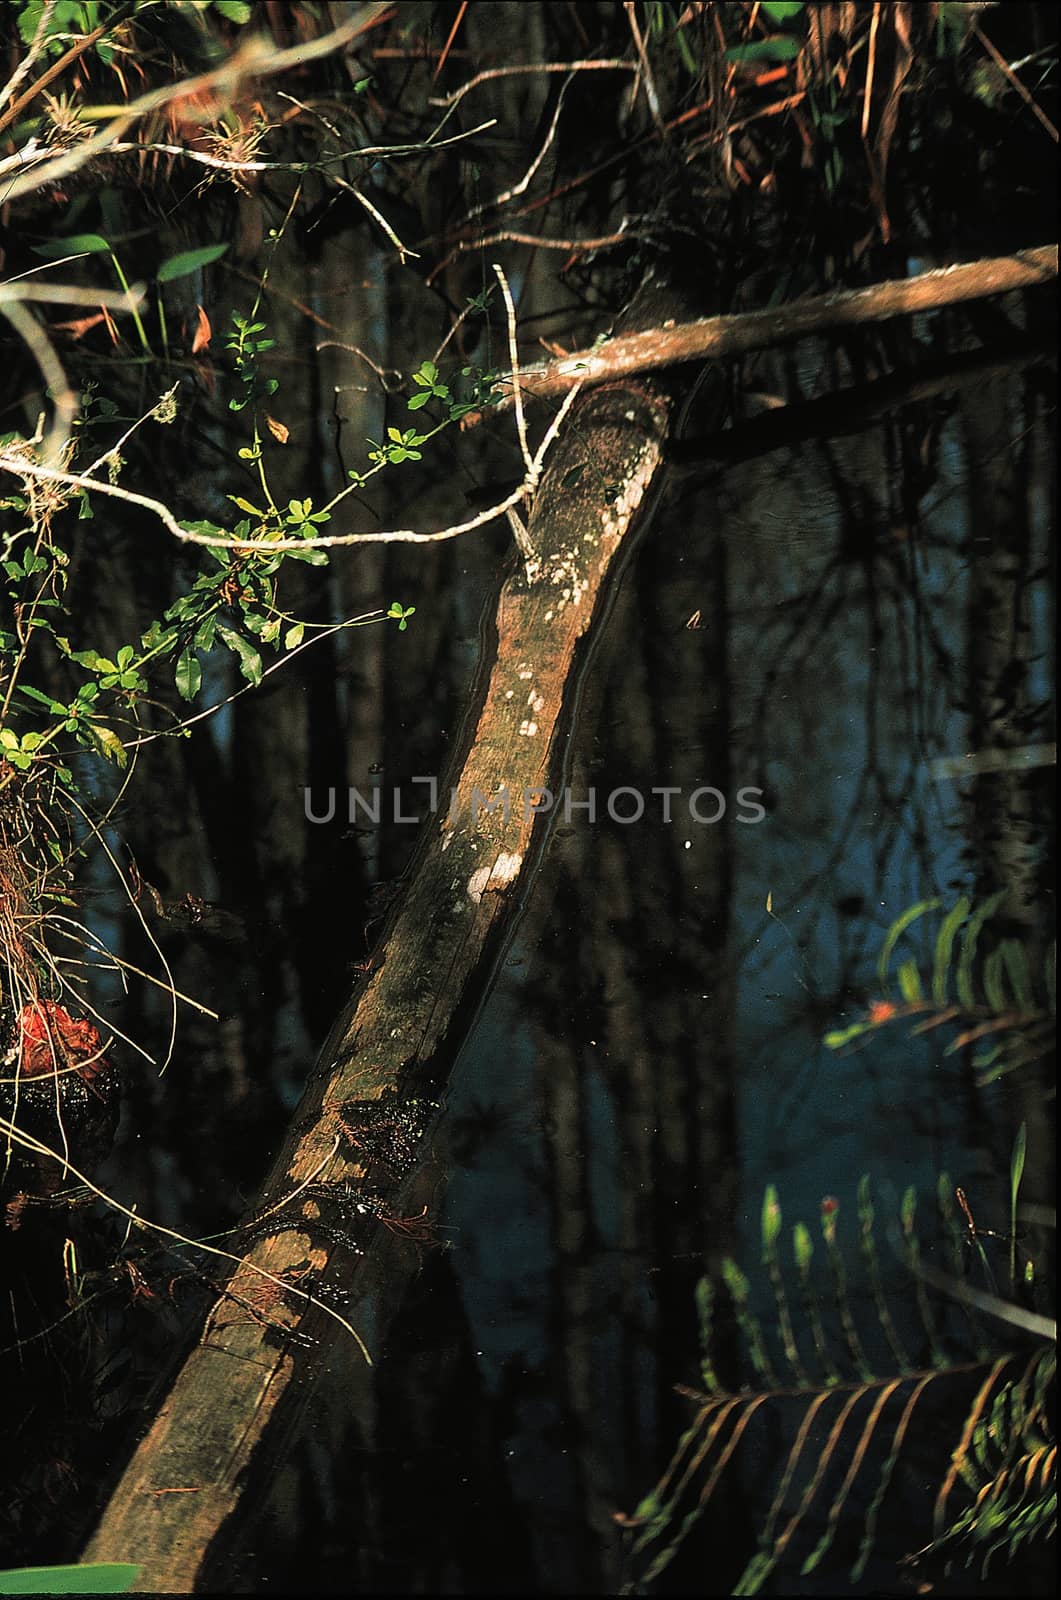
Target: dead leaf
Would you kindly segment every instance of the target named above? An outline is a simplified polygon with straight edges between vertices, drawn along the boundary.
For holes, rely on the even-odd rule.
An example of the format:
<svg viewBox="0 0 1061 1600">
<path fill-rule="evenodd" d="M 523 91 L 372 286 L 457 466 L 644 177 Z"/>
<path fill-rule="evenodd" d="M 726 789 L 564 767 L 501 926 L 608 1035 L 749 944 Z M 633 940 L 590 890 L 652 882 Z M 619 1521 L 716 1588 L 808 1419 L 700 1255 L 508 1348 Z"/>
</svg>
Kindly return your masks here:
<svg viewBox="0 0 1061 1600">
<path fill-rule="evenodd" d="M 197 305 L 197 325 L 190 352 L 195 355 L 204 349 L 208 348 L 212 334 L 212 329 L 207 315 L 202 305 Z"/>
<path fill-rule="evenodd" d="M 64 322 L 58 322 L 51 325 L 54 331 L 68 331 L 75 340 L 80 339 L 93 328 L 106 321 L 105 312 L 101 311 L 93 315 Z"/>
</svg>

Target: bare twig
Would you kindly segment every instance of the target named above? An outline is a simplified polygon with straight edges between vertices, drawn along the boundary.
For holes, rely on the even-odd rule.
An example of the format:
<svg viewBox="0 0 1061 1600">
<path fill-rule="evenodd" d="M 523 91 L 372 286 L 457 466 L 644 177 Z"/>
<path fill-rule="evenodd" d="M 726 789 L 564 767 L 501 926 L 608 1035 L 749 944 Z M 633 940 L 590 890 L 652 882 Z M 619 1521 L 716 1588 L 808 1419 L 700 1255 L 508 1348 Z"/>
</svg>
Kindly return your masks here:
<svg viewBox="0 0 1061 1600">
<path fill-rule="evenodd" d="M 443 69 L 462 21 L 467 10 L 468 0 L 461 0 L 456 16 L 453 22 L 432 76 L 432 82 L 435 82 Z"/>
<path fill-rule="evenodd" d="M 640 71 L 639 75 L 644 86 L 646 99 L 653 120 L 660 134 L 664 135 L 665 131 L 659 100 L 643 36 L 637 20 L 635 0 L 624 0 L 624 9 L 640 62 Z"/>
<path fill-rule="evenodd" d="M 529 449 L 520 381 L 515 307 L 507 279 L 501 266 L 495 263 L 491 267 L 499 281 L 506 308 L 506 322 L 511 371 L 512 397 L 518 438 L 525 466 L 528 471 L 533 470 L 533 459 Z"/>
<path fill-rule="evenodd" d="M 104 290 L 64 285 L 28 284 L 22 278 L 0 283 L 0 308 L 16 303 L 27 302 L 64 304 L 103 307 L 120 311 L 131 311 L 139 306 L 144 296 L 143 285 L 132 285 L 129 290 Z M 52 267 L 63 264 L 53 262 L 47 265 Z M 78 255 L 66 260 L 82 259 Z"/>
<path fill-rule="evenodd" d="M 375 221 L 391 242 L 398 254 L 400 262 L 403 266 L 408 258 L 419 259 L 419 253 L 404 245 L 392 227 L 375 206 L 357 187 L 336 174 L 331 174 L 331 182 L 343 190 L 352 194 L 358 202 Z"/>
<path fill-rule="evenodd" d="M 448 96 L 434 99 L 429 103 L 452 109 L 473 89 L 485 82 L 516 75 L 564 74 L 582 71 L 602 70 L 635 72 L 639 69 L 633 62 L 619 59 L 583 60 L 561 63 L 534 63 L 493 68 L 484 70 L 476 74 L 459 89 Z"/>
<path fill-rule="evenodd" d="M 604 237 L 584 239 L 570 238 L 557 239 L 505 229 L 497 231 L 486 236 L 459 241 L 455 247 L 432 271 L 425 281 L 430 285 L 448 265 L 459 256 L 471 250 L 484 249 L 494 244 L 508 242 L 529 246 L 537 249 L 562 250 L 575 254 L 591 250 L 606 248 L 638 237 L 636 232 L 622 227 L 615 233 Z"/>
<path fill-rule="evenodd" d="M 470 209 L 462 218 L 459 226 L 464 227 L 490 209 L 498 209 L 513 199 L 520 197 L 525 192 L 544 159 L 555 137 L 564 99 L 573 78 L 569 78 L 561 87 L 549 129 L 538 153 L 532 160 L 523 177 L 517 184 L 494 197 L 492 201 L 486 201 Z"/>
<path fill-rule="evenodd" d="M 531 497 L 539 479 L 546 455 L 569 408 L 583 385 L 579 382 L 571 387 L 531 461 L 524 481 L 506 498 L 464 522 L 428 533 L 402 529 L 340 535 L 321 535 L 311 539 L 281 539 L 258 541 L 211 535 L 182 527 L 165 503 L 112 484 L 61 471 L 26 460 L 14 453 L 0 451 L 0 469 L 31 480 L 48 482 L 103 495 L 150 511 L 177 541 L 213 548 L 243 551 L 266 548 L 271 553 L 291 550 L 391 542 L 426 543 L 445 541 L 492 522 Z"/>
<path fill-rule="evenodd" d="M 54 409 L 53 421 L 44 442 L 42 452 L 45 463 L 54 463 L 62 460 L 69 440 L 77 410 L 76 398 L 67 380 L 65 372 L 51 343 L 33 314 L 18 300 L 12 299 L 2 305 L 3 313 L 32 355 L 43 380 L 45 388 L 50 391 Z"/>
<path fill-rule="evenodd" d="M 422 154 L 425 149 L 440 149 L 463 142 L 496 126 L 496 118 L 488 120 L 446 138 L 430 136 L 418 145 L 359 147 L 309 162 L 229 158 L 179 145 L 157 141 L 147 142 L 119 140 L 108 145 L 107 155 L 158 154 L 184 158 L 212 170 L 227 173 L 256 173 L 272 171 L 304 172 L 310 169 L 324 171 L 330 166 L 353 159 L 368 160 L 383 156 L 398 158 L 407 155 Z M 54 151 L 31 140 L 22 150 L 0 162 L 0 176 L 11 170 L 31 171 L 44 162 L 54 159 Z"/>
</svg>

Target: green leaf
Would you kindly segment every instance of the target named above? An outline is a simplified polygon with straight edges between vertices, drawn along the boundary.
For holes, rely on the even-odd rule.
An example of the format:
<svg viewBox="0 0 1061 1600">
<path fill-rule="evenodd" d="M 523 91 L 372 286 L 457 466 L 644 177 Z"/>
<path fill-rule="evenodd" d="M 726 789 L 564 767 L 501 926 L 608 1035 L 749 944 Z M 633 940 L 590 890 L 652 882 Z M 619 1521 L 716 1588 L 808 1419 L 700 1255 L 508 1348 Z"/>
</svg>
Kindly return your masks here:
<svg viewBox="0 0 1061 1600">
<path fill-rule="evenodd" d="M 428 403 L 431 397 L 431 393 L 429 389 L 424 389 L 412 396 L 407 402 L 407 409 L 414 411 L 418 410 Z"/>
<path fill-rule="evenodd" d="M 192 700 L 200 688 L 201 682 L 201 666 L 196 656 L 188 648 L 181 653 L 176 665 L 175 679 L 178 692 L 184 700 Z"/>
<path fill-rule="evenodd" d="M 891 926 L 885 939 L 878 962 L 878 977 L 882 987 L 887 988 L 888 971 L 893 951 L 900 937 L 913 922 L 929 911 L 938 909 L 941 903 L 937 897 L 921 901 L 910 907 L 900 915 Z"/>
<path fill-rule="evenodd" d="M 767 61 L 789 61 L 798 56 L 802 48 L 802 43 L 799 39 L 786 35 L 776 35 L 769 38 L 726 49 L 724 60 L 739 64 L 751 64 Z"/>
<path fill-rule="evenodd" d="M 141 1569 L 139 1565 L 128 1563 L 86 1563 L 82 1564 L 21 1568 L 0 1572 L 0 1595 L 43 1594 L 47 1595 L 100 1594 L 124 1594 L 132 1590 L 139 1577 Z"/>
<path fill-rule="evenodd" d="M 1002 980 L 1003 954 L 1001 949 L 997 949 L 988 956 L 984 964 L 983 975 L 983 987 L 988 1006 L 995 1014 L 1000 1014 L 1007 1010 L 1007 1001 Z"/>
<path fill-rule="evenodd" d="M 219 14 L 238 26 L 244 25 L 249 21 L 252 14 L 252 8 L 247 0 L 215 0 L 215 7 Z"/>
<path fill-rule="evenodd" d="M 295 648 L 302 642 L 305 626 L 303 622 L 298 622 L 291 627 L 287 632 L 284 638 L 284 649 L 289 651 Z"/>
<path fill-rule="evenodd" d="M 167 283 L 188 275 L 217 260 L 227 252 L 230 245 L 226 242 L 202 247 L 178 253 L 162 263 L 156 274 L 156 282 Z"/>
<path fill-rule="evenodd" d="M 844 1029 L 830 1031 L 825 1034 L 823 1042 L 828 1049 L 835 1050 L 841 1048 L 855 1038 L 863 1035 L 871 1029 L 872 1025 L 866 1022 L 858 1022 Z"/>
<path fill-rule="evenodd" d="M 32 686 L 20 683 L 17 688 L 23 695 L 36 702 L 42 704 L 54 715 L 65 715 L 66 707 Z"/>
<path fill-rule="evenodd" d="M 900 965 L 897 974 L 897 978 L 901 995 L 904 1001 L 909 1004 L 916 1004 L 922 1001 L 923 995 L 920 977 L 916 961 L 912 959 Z"/>
<path fill-rule="evenodd" d="M 230 629 L 219 625 L 217 633 L 227 647 L 238 657 L 241 674 L 253 685 L 259 685 L 263 674 L 263 665 L 259 653 L 244 639 Z"/>
<path fill-rule="evenodd" d="M 88 233 L 49 241 L 44 244 L 33 247 L 33 253 L 48 259 L 56 259 L 75 254 L 111 253 L 111 247 L 107 240 L 98 234 Z"/>
<path fill-rule="evenodd" d="M 769 1184 L 765 1188 L 761 1217 L 761 1235 L 764 1254 L 768 1256 L 773 1252 L 782 1224 L 782 1216 L 776 1186 Z"/>
<path fill-rule="evenodd" d="M 1027 1123 L 1022 1121 L 1015 1138 L 1011 1157 L 1010 1180 L 1010 1280 L 1015 1292 L 1016 1286 L 1016 1253 L 1017 1213 L 1019 1193 L 1025 1167 L 1027 1147 Z"/>
<path fill-rule="evenodd" d="M 971 915 L 962 933 L 961 946 L 956 977 L 958 1000 L 964 1009 L 972 1010 L 976 1003 L 974 980 L 974 970 L 978 939 L 985 924 L 995 913 L 1008 894 L 1008 890 L 1004 889 L 989 897 Z"/>
<path fill-rule="evenodd" d="M 1000 944 L 1000 951 L 1012 989 L 1017 1008 L 1023 1011 L 1031 1011 L 1034 1007 L 1030 974 L 1025 949 L 1019 940 L 1007 939 Z"/>
<path fill-rule="evenodd" d="M 118 735 L 111 729 L 101 724 L 93 723 L 88 725 L 88 732 L 101 753 L 120 768 L 124 768 L 128 762 L 128 753 Z"/>
<path fill-rule="evenodd" d="M 934 1004 L 941 1008 L 947 1004 L 949 971 L 954 942 L 958 929 L 967 917 L 970 909 L 970 900 L 963 895 L 942 921 L 935 945 L 932 988 Z"/>
<path fill-rule="evenodd" d="M 761 9 L 768 19 L 777 24 L 782 24 L 786 21 L 799 15 L 805 10 L 805 0 L 762 0 Z"/>
<path fill-rule="evenodd" d="M 217 622 L 217 612 L 210 612 L 199 625 L 194 636 L 194 648 L 209 651 L 213 646 L 215 630 Z"/>
</svg>

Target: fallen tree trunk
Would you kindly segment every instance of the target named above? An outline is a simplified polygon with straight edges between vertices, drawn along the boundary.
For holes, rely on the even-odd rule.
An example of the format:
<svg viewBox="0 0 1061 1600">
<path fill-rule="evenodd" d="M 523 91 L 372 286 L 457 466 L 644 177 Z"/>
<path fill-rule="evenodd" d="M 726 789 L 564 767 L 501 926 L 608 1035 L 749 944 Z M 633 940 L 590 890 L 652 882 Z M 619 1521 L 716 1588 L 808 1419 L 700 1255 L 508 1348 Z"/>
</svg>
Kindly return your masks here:
<svg viewBox="0 0 1061 1600">
<path fill-rule="evenodd" d="M 577 383 L 616 382 L 685 362 L 724 358 L 854 326 L 878 322 L 1057 281 L 1059 247 L 1055 244 L 937 269 L 910 278 L 887 281 L 853 290 L 838 290 L 773 308 L 685 321 L 671 319 L 641 331 L 621 333 L 595 346 L 552 361 L 522 369 L 520 379 L 526 392 L 538 399 L 564 395 Z M 511 406 L 510 380 L 505 380 L 506 392 L 495 411 Z M 484 418 L 487 413 L 476 413 L 464 419 L 465 428 Z"/>
<path fill-rule="evenodd" d="M 502 587 L 496 613 L 497 649 L 469 750 L 438 813 L 375 969 L 327 1047 L 251 1220 L 247 1254 L 207 1317 L 206 1326 L 107 1506 L 83 1559 L 141 1562 L 140 1588 L 156 1592 L 187 1592 L 209 1581 L 212 1543 L 228 1548 L 247 1495 L 262 1494 L 263 1472 L 277 1463 L 321 1370 L 342 1371 L 342 1407 L 372 1409 L 367 1357 L 378 1352 L 402 1282 L 416 1269 L 416 1252 L 400 1237 L 423 1229 L 399 1214 L 399 1191 L 417 1164 L 453 1052 L 444 1046 L 458 1008 L 475 996 L 488 958 L 514 920 L 517 890 L 547 795 L 564 698 L 576 655 L 646 495 L 660 474 L 670 407 L 663 395 L 642 382 L 597 390 L 577 403 L 544 474 L 526 534 L 535 555 Z M 322 1305 L 330 1286 L 343 1292 L 342 1319 Z M 391 1270 L 399 1243 L 408 1261 L 404 1272 Z M 308 1329 L 317 1343 L 309 1352 L 295 1342 Z"/>
</svg>

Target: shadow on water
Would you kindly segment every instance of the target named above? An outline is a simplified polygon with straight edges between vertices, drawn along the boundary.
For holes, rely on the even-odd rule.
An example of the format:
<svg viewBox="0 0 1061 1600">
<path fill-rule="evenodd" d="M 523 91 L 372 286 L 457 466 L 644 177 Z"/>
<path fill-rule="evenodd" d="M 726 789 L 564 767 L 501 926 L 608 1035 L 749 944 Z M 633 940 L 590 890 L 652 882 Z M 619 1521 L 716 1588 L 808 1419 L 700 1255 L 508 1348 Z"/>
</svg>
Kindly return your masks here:
<svg viewBox="0 0 1061 1600">
<path fill-rule="evenodd" d="M 1010 889 L 1009 922 L 1041 953 L 1049 877 L 1045 825 L 1051 806 L 1047 541 L 1054 501 L 1049 376 L 1037 366 L 999 372 L 894 411 L 852 436 L 809 438 L 680 488 L 632 562 L 582 691 L 580 716 L 555 789 L 555 822 L 516 934 L 458 1060 L 435 1153 L 449 1173 L 441 1222 L 446 1251 L 432 1253 L 390 1342 L 379 1389 L 388 1451 L 370 1469 L 376 1499 L 359 1580 L 392 1592 L 614 1592 L 629 1574 L 621 1524 L 660 1474 L 691 1411 L 674 1386 L 699 1382 L 695 1283 L 731 1254 L 755 1277 L 764 1185 L 777 1184 L 787 1221 L 815 1222 L 827 1194 L 854 1238 L 858 1180 L 868 1174 L 879 1214 L 894 1236 L 903 1191 L 915 1185 L 930 1213 L 939 1172 L 963 1185 L 983 1227 L 1004 1228 L 1009 1152 L 1017 1125 L 1028 1124 L 1030 1200 L 1050 1198 L 1050 1126 L 1036 1074 L 978 1089 L 965 1051 L 946 1056 L 939 1036 L 896 1023 L 837 1052 L 822 1038 L 862 1017 L 881 990 L 876 964 L 890 924 L 916 902 Z M 768 1429 L 750 1432 L 739 1489 L 718 1495 L 705 1543 L 691 1545 L 660 1584 L 728 1592 L 763 1513 L 756 1484 L 780 1448 Z M 796 366 L 763 360 L 754 376 L 760 404 L 836 386 L 843 354 L 815 348 Z M 732 1326 L 715 1353 L 731 1382 L 750 1378 Z M 930 973 L 937 922 L 911 926 L 909 950 Z M 779 1592 L 852 1592 L 826 1573 Z M 863 1580 L 895 1591 L 894 1554 Z"/>
</svg>

